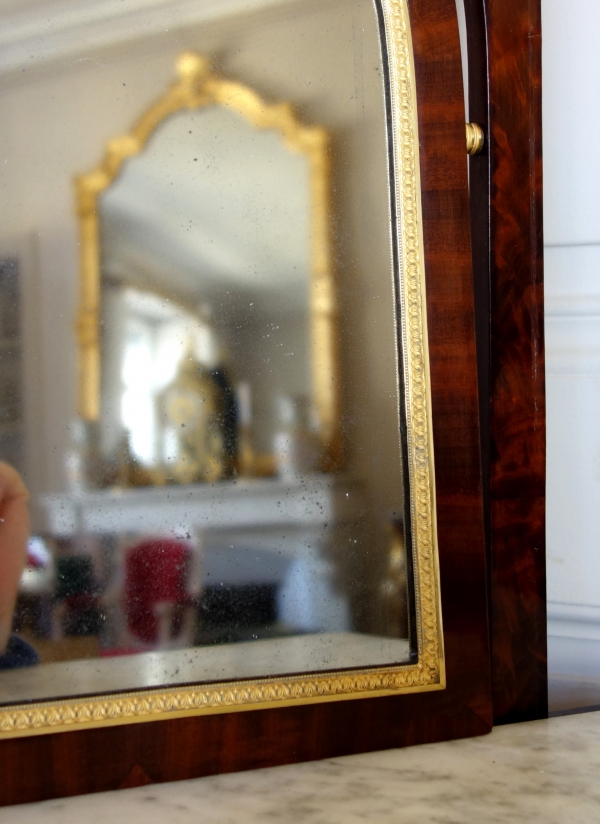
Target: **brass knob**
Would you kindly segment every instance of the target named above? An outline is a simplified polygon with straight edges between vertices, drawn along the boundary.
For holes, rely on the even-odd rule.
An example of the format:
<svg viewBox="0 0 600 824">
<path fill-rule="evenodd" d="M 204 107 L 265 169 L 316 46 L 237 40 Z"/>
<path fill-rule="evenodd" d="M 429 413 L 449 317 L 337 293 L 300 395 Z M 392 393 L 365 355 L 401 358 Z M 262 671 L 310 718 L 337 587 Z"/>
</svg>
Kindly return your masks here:
<svg viewBox="0 0 600 824">
<path fill-rule="evenodd" d="M 478 125 L 474 123 L 466 123 L 466 147 L 468 155 L 474 155 L 478 154 L 482 151 L 485 141 L 485 136 L 482 128 Z"/>
</svg>

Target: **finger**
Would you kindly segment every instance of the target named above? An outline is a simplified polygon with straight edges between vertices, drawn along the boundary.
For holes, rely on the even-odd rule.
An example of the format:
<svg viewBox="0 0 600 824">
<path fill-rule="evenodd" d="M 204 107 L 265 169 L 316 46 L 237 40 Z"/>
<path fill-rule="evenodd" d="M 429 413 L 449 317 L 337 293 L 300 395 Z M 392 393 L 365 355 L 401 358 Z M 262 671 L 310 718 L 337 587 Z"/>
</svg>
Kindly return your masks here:
<svg viewBox="0 0 600 824">
<path fill-rule="evenodd" d="M 0 462 L 0 507 L 7 501 L 14 499 L 22 499 L 26 501 L 29 496 L 28 491 L 18 472 L 12 467 L 6 463 Z"/>
<path fill-rule="evenodd" d="M 4 501 L 1 508 L 0 529 L 0 655 L 6 646 L 10 631 L 20 577 L 26 562 L 26 549 L 29 530 L 29 519 L 26 498 L 21 495 Z"/>
</svg>

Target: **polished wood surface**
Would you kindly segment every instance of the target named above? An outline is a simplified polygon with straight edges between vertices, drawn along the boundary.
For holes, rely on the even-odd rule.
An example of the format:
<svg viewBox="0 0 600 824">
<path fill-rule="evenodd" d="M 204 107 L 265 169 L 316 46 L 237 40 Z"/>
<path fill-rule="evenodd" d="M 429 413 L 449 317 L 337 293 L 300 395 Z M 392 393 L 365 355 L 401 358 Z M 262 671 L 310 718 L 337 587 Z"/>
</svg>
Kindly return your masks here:
<svg viewBox="0 0 600 824">
<path fill-rule="evenodd" d="M 492 660 L 495 724 L 547 716 L 545 572 L 545 415 L 543 301 L 541 95 L 541 25 L 540 0 L 465 0 L 469 40 L 469 119 L 483 126 L 488 140 L 483 154 L 470 160 L 472 221 L 483 436 L 482 449 L 486 498 L 486 528 L 489 553 Z"/>
<path fill-rule="evenodd" d="M 0 803 L 7 804 L 293 762 L 481 734 L 492 729 L 492 713 L 485 577 L 485 558 L 479 448 L 477 381 L 461 60 L 454 0 L 410 0 L 419 114 L 427 290 L 442 602 L 448 687 L 445 691 L 200 717 L 11 740 L 0 743 Z"/>
</svg>

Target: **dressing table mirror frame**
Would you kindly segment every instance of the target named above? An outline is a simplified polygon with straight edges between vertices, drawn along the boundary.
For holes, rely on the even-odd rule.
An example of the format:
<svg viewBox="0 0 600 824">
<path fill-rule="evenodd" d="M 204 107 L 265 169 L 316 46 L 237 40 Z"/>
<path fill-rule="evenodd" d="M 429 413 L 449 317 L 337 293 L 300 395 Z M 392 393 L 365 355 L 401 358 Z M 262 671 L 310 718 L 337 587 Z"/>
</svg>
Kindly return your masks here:
<svg viewBox="0 0 600 824">
<path fill-rule="evenodd" d="M 348 700 L 332 700 L 321 702 L 163 720 L 14 738 L 0 742 L 4 781 L 0 783 L 0 804 L 11 804 L 285 764 L 483 734 L 492 730 L 493 718 L 481 467 L 480 463 L 478 393 L 474 320 L 475 306 L 470 238 L 468 185 L 465 146 L 465 115 L 461 56 L 455 0 L 408 0 L 408 17 L 403 0 L 376 0 L 382 43 L 384 73 L 395 66 L 394 43 L 400 18 L 409 23 L 413 48 L 419 140 L 419 155 L 431 394 L 431 413 L 436 467 L 435 486 L 441 597 L 444 622 L 444 663 L 448 680 L 445 689 Z M 508 17 L 520 0 L 498 0 Z"/>
<path fill-rule="evenodd" d="M 396 331 L 400 353 L 400 396 L 405 406 L 399 417 L 406 434 L 404 462 L 408 472 L 411 547 L 414 584 L 416 655 L 411 662 L 366 668 L 140 690 L 0 708 L 0 737 L 17 737 L 211 714 L 442 690 L 446 687 L 436 519 L 434 456 L 425 283 L 425 262 L 419 167 L 419 132 L 415 75 L 408 9 L 404 0 L 386 0 L 382 6 L 390 58 L 387 95 L 391 177 L 395 184 L 390 194 L 397 309 Z M 287 105 L 266 106 L 250 89 L 214 76 L 203 58 L 187 52 L 178 60 L 179 81 L 145 114 L 130 134 L 110 142 L 102 166 L 78 181 L 78 200 L 81 230 L 82 298 L 78 321 L 82 376 L 82 412 L 95 419 L 99 411 L 99 344 L 100 272 L 97 198 L 117 175 L 126 158 L 137 155 L 158 125 L 173 112 L 214 103 L 230 106 L 259 127 L 276 128 L 290 145 L 309 154 L 313 165 L 314 226 L 320 230 L 314 240 L 311 297 L 315 351 L 320 360 L 324 343 L 327 351 L 316 384 L 333 377 L 332 283 L 327 228 L 326 134 L 323 130 L 301 128 Z M 331 416 L 338 402 L 331 395 L 316 395 Z"/>
<path fill-rule="evenodd" d="M 80 234 L 80 298 L 76 327 L 79 352 L 79 414 L 84 421 L 97 421 L 101 413 L 100 404 L 101 359 L 100 354 L 101 274 L 99 216 L 99 199 L 119 175 L 129 159 L 141 154 L 150 138 L 163 123 L 175 113 L 215 105 L 222 106 L 242 117 L 256 129 L 268 129 L 278 133 L 287 149 L 305 156 L 309 164 L 310 210 L 310 268 L 309 301 L 313 401 L 318 415 L 322 471 L 335 471 L 341 464 L 339 377 L 339 358 L 336 347 L 337 314 L 332 254 L 329 137 L 325 128 L 303 125 L 288 102 L 270 104 L 249 87 L 214 73 L 206 57 L 186 51 L 178 58 L 176 66 L 178 80 L 152 105 L 140 117 L 130 132 L 109 141 L 102 162 L 91 173 L 76 178 L 76 195 Z"/>
</svg>

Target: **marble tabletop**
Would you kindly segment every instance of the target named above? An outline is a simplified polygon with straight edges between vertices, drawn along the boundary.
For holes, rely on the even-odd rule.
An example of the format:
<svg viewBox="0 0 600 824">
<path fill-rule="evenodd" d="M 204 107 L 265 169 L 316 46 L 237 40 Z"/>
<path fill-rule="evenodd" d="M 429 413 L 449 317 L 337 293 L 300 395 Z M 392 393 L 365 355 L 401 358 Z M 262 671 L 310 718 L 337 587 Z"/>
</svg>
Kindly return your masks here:
<svg viewBox="0 0 600 824">
<path fill-rule="evenodd" d="M 5 808 L 0 811 L 1 824 L 98 824 L 111 821 L 133 824 L 289 824 L 414 824 L 421 822 L 440 824 L 581 824 L 600 821 L 600 711 L 500 727 L 484 737 L 219 776 Z"/>
</svg>

